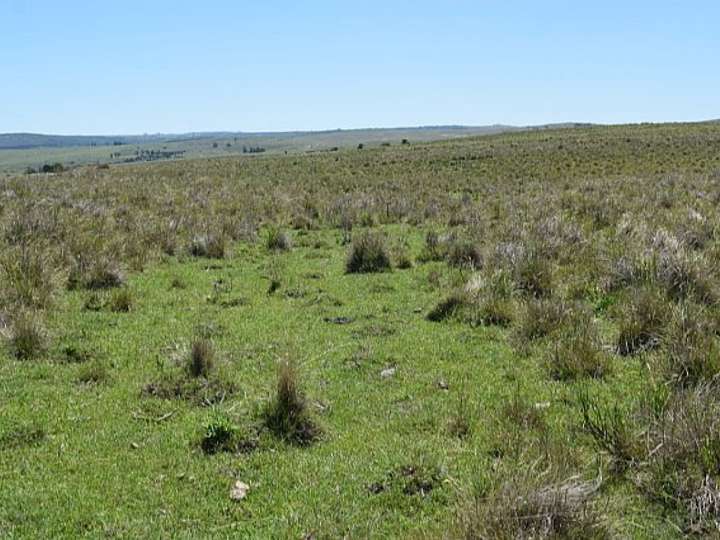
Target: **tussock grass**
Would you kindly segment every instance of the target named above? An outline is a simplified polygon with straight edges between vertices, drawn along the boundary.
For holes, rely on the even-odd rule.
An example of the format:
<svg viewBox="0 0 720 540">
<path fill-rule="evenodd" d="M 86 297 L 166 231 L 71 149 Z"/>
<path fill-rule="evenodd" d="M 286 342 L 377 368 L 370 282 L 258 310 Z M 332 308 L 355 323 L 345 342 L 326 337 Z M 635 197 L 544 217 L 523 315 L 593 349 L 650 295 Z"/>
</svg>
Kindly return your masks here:
<svg viewBox="0 0 720 540">
<path fill-rule="evenodd" d="M 353 241 L 352 245 L 347 258 L 345 266 L 346 273 L 367 273 L 382 272 L 390 270 L 392 266 L 389 253 L 383 236 L 377 233 L 372 233 L 368 232 L 361 235 Z"/>
<path fill-rule="evenodd" d="M 284 360 L 279 364 L 275 395 L 267 405 L 263 413 L 264 424 L 275 436 L 287 442 L 301 446 L 307 446 L 318 440 L 322 433 L 321 428 L 310 414 L 306 399 L 299 386 L 298 374 L 292 360 Z"/>
</svg>

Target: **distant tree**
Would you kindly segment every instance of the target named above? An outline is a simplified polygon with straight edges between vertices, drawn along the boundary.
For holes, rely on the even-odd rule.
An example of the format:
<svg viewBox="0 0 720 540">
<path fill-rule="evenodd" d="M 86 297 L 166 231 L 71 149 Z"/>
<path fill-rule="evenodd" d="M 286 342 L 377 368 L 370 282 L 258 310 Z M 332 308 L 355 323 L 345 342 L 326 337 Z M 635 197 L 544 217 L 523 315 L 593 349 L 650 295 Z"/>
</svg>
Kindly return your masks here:
<svg viewBox="0 0 720 540">
<path fill-rule="evenodd" d="M 410 144 L 408 139 L 402 139 L 402 140 L 401 144 L 406 145 Z"/>
<path fill-rule="evenodd" d="M 57 162 L 53 164 L 45 164 L 40 171 L 46 174 L 49 173 L 59 173 L 64 171 L 64 168 L 62 164 L 58 162 Z"/>
<path fill-rule="evenodd" d="M 214 142 L 212 146 L 214 148 L 218 148 L 218 143 L 216 142 Z"/>
<path fill-rule="evenodd" d="M 37 173 L 37 170 L 32 167 L 27 167 L 25 171 L 26 174 L 33 174 Z"/>
<path fill-rule="evenodd" d="M 361 144 L 358 144 L 357 148 L 358 150 L 362 150 L 364 148 L 364 144 L 363 143 L 359 143 Z"/>
</svg>

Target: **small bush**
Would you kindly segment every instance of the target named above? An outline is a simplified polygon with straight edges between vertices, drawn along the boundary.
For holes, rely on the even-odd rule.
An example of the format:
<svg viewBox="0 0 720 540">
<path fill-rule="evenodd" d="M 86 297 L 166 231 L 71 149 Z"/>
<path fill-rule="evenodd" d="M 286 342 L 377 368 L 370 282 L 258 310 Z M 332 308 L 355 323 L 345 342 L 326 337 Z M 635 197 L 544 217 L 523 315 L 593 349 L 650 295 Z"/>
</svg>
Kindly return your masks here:
<svg viewBox="0 0 720 540">
<path fill-rule="evenodd" d="M 232 421 L 227 415 L 215 412 L 205 425 L 200 443 L 202 451 L 206 454 L 215 454 L 221 452 L 249 452 L 253 450 L 257 447 L 257 441 L 252 437 L 246 436 L 241 428 Z"/>
<path fill-rule="evenodd" d="M 275 436 L 292 444 L 303 446 L 311 444 L 319 438 L 321 431 L 316 422 L 312 419 L 308 410 L 306 400 L 299 387 L 297 372 L 290 361 L 283 361 L 279 366 L 276 394 L 266 407 L 263 416 L 265 425 Z"/>
<path fill-rule="evenodd" d="M 479 493 L 463 506 L 458 519 L 458 537 L 469 540 L 554 539 L 602 539 L 610 537 L 600 516 L 590 503 L 600 487 L 601 478 L 594 481 L 583 481 L 574 476 L 566 480 L 554 480 L 560 476 L 557 470 L 540 471 L 526 466 L 513 472 L 511 477 L 488 494 Z"/>
<path fill-rule="evenodd" d="M 682 390 L 671 395 L 660 416 L 650 413 L 651 422 L 647 434 L 647 447 L 645 456 L 647 467 L 640 476 L 640 484 L 649 498 L 680 514 L 682 520 L 681 527 L 685 532 L 700 536 L 709 535 L 717 531 L 717 524 L 720 519 L 720 488 L 717 484 L 717 472 L 720 468 L 720 404 L 717 383 L 701 384 L 691 389 Z"/>
<path fill-rule="evenodd" d="M 104 383 L 108 381 L 110 377 L 106 365 L 96 360 L 85 364 L 81 368 L 77 378 L 78 383 L 82 384 L 91 385 Z"/>
<path fill-rule="evenodd" d="M 208 235 L 203 235 L 195 236 L 191 242 L 189 248 L 189 252 L 192 256 L 216 259 L 223 259 L 226 255 L 226 239 L 224 235 L 206 234 Z"/>
<path fill-rule="evenodd" d="M 118 263 L 111 259 L 103 256 L 99 256 L 93 259 L 87 260 L 81 257 L 75 260 L 71 267 L 68 279 L 68 288 L 72 290 L 82 288 L 89 290 L 97 290 L 108 289 L 122 286 L 125 282 L 125 276 Z"/>
<path fill-rule="evenodd" d="M 289 236 L 285 232 L 278 228 L 272 227 L 267 232 L 266 240 L 265 244 L 267 249 L 271 251 L 289 251 L 292 247 L 292 242 Z"/>
<path fill-rule="evenodd" d="M 366 233 L 353 241 L 346 263 L 346 273 L 363 273 L 382 272 L 391 269 L 391 263 L 389 254 L 385 245 L 384 238 L 378 234 Z"/>
<path fill-rule="evenodd" d="M 653 289 L 643 288 L 632 292 L 625 302 L 616 305 L 614 312 L 618 320 L 619 332 L 616 344 L 618 354 L 625 356 L 652 349 L 658 346 L 666 323 L 668 307 L 661 295 Z"/>
<path fill-rule="evenodd" d="M 518 289 L 527 296 L 535 298 L 541 298 L 549 296 L 552 292 L 552 270 L 548 261 L 542 258 L 537 253 L 526 253 L 517 263 L 513 270 L 513 274 L 516 285 Z"/>
<path fill-rule="evenodd" d="M 32 425 L 8 425 L 6 424 L 0 433 L 0 450 L 5 450 L 23 448 L 37 445 L 46 439 L 47 435 L 46 431 L 42 428 Z"/>
<path fill-rule="evenodd" d="M 525 308 L 522 313 L 517 326 L 514 331 L 514 338 L 521 346 L 525 346 L 531 342 L 545 337 L 553 333 L 570 317 L 572 310 L 570 306 L 561 300 L 551 299 L 529 299 L 525 304 Z"/>
<path fill-rule="evenodd" d="M 582 419 L 582 429 L 591 436 L 598 447 L 611 455 L 619 469 L 623 470 L 639 456 L 639 443 L 634 432 L 634 426 L 626 411 L 621 410 L 617 405 L 602 405 L 590 398 L 587 392 L 581 391 L 578 397 L 578 403 Z"/>
<path fill-rule="evenodd" d="M 46 352 L 48 338 L 47 333 L 38 315 L 29 311 L 21 311 L 14 319 L 11 328 L 9 343 L 10 349 L 13 355 L 19 360 L 28 360 L 41 356 Z"/>
<path fill-rule="evenodd" d="M 473 421 L 473 416 L 469 406 L 467 398 L 464 391 L 462 391 L 458 399 L 456 409 L 449 422 L 448 431 L 452 436 L 459 438 L 465 438 L 471 433 Z"/>
<path fill-rule="evenodd" d="M 109 300 L 108 306 L 111 311 L 119 313 L 127 313 L 131 311 L 134 303 L 133 294 L 128 288 L 122 288 L 113 293 Z"/>
<path fill-rule="evenodd" d="M 674 309 L 672 318 L 664 338 L 665 343 L 668 377 L 678 386 L 691 386 L 704 381 L 711 381 L 720 371 L 720 352 L 712 326 L 712 322 L 708 319 L 703 308 L 690 303 L 682 303 Z"/>
<path fill-rule="evenodd" d="M 551 376 L 555 379 L 565 381 L 570 381 L 588 377 L 595 378 L 602 378 L 610 371 L 609 361 L 602 348 L 597 331 L 592 321 L 585 317 L 580 316 L 569 322 L 566 330 L 559 335 L 549 350 L 546 361 L 547 366 Z"/>
<path fill-rule="evenodd" d="M 436 322 L 440 322 L 455 316 L 461 308 L 465 307 L 469 302 L 469 298 L 467 294 L 462 291 L 456 291 L 444 300 L 439 303 L 428 313 L 427 318 L 429 321 Z"/>
<path fill-rule="evenodd" d="M 473 269 L 480 269 L 483 264 L 483 257 L 481 252 L 477 246 L 471 242 L 455 242 L 450 245 L 447 255 L 447 259 L 449 264 L 456 267 L 465 267 Z"/>
<path fill-rule="evenodd" d="M 189 375 L 196 378 L 201 377 L 208 378 L 214 367 L 214 359 L 215 355 L 212 343 L 206 339 L 199 339 L 192 343 L 190 354 L 187 361 L 186 369 Z"/>
</svg>

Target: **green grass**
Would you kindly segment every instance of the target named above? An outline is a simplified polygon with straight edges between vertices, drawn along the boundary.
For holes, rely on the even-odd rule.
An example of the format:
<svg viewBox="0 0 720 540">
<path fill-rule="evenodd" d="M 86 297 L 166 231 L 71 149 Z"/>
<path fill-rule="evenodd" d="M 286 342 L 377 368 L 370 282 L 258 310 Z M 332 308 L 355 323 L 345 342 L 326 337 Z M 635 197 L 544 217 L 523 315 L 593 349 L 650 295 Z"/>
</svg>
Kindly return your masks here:
<svg viewBox="0 0 720 540">
<path fill-rule="evenodd" d="M 668 353 L 695 362 L 681 344 L 716 343 L 720 306 L 696 290 L 713 290 L 720 278 L 713 264 L 720 250 L 717 216 L 720 124 L 581 128 L 318 154 L 192 160 L 97 169 L 89 167 L 45 178 L 19 176 L 2 181 L 0 301 L 0 537 L 250 537 L 456 537 L 503 501 L 518 501 L 501 486 L 516 486 L 520 494 L 571 478 L 604 478 L 593 505 L 605 528 L 618 537 L 673 538 L 708 520 L 689 515 L 683 500 L 669 506 L 651 494 L 692 492 L 697 467 L 715 465 L 716 425 L 709 426 L 700 457 L 680 443 L 651 455 L 670 402 L 685 412 L 683 429 L 692 434 L 693 406 L 715 411 L 704 390 L 683 399 L 666 379 Z M 291 360 L 319 438 L 306 445 L 293 444 L 267 427 L 267 407 L 276 393 L 279 363 Z M 347 273 L 348 253 L 367 232 L 380 237 L 393 265 L 384 272 Z M 616 351 L 621 328 L 641 324 L 655 313 L 652 349 L 622 356 Z M 213 365 L 191 377 L 185 368 L 194 342 L 212 343 Z M 42 346 L 18 357 L 11 347 L 24 321 L 42 336 Z M 193 241 L 212 237 L 224 239 L 223 257 L 191 256 Z M 671 316 L 680 305 L 702 305 L 702 325 L 679 325 Z M 166 380 L 177 383 L 182 395 L 164 399 L 151 390 Z M 203 440 L 223 431 L 233 440 L 213 454 Z M 448 297 L 459 301 L 448 317 L 427 317 Z M 284 231 L 291 237 L 282 251 L 267 241 L 270 231 Z M 583 341 L 571 329 L 580 314 L 594 333 Z M 246 499 L 233 501 L 229 493 L 238 480 L 251 486 Z M 618 466 L 621 443 L 634 451 Z M 671 481 L 679 475 L 690 480 L 678 491 Z M 708 361 L 702 379 L 711 378 L 716 365 Z M 202 402 L 212 381 L 212 404 Z M 677 337 L 686 326 L 700 334 Z M 683 285 L 681 296 L 667 285 Z M 437 244 L 430 254 L 425 239 Z"/>
<path fill-rule="evenodd" d="M 461 324 L 435 324 L 424 317 L 441 295 L 426 283 L 431 264 L 385 274 L 345 275 L 345 249 L 337 246 L 338 234 L 315 231 L 298 239 L 306 245 L 321 237 L 331 248 L 296 247 L 286 258 L 281 288 L 272 296 L 267 296 L 266 253 L 261 246 L 239 247 L 234 257 L 215 266 L 208 260 L 165 261 L 130 279 L 129 286 L 138 300 L 131 314 L 82 310 L 87 292 L 65 293 L 51 323 L 57 344 L 45 360 L 20 362 L 5 358 L 0 366 L 3 395 L 14 397 L 3 405 L 3 419 L 31 420 L 48 434 L 42 443 L 1 449 L 0 530 L 11 536 L 147 535 L 245 535 L 254 537 L 297 536 L 313 532 L 323 537 L 404 535 L 451 526 L 452 507 L 477 473 L 492 465 L 491 450 L 498 444 L 493 419 L 519 386 L 533 402 L 550 402 L 550 425 L 562 426 L 571 421 L 572 411 L 562 402 L 570 392 L 564 385 L 548 381 L 537 362 L 515 356 L 495 329 L 471 329 Z M 230 376 L 240 389 L 239 395 L 215 406 L 245 427 L 257 424 L 258 410 L 273 393 L 277 361 L 288 355 L 296 361 L 310 406 L 324 429 L 323 439 L 308 449 L 290 446 L 263 432 L 258 450 L 245 454 L 204 456 L 199 445 L 210 410 L 181 401 L 142 397 L 142 388 L 172 366 L 172 351 L 188 347 L 199 327 L 213 326 L 216 355 L 228 363 Z M 77 342 L 108 364 L 112 382 L 84 386 L 75 381 L 83 366 L 62 362 L 62 346 Z M 407 495 L 397 472 L 404 467 L 433 467 L 443 473 L 428 495 Z M 460 440 L 448 431 L 462 391 L 473 414 L 471 435 Z M 608 391 L 626 392 L 640 385 L 643 372 L 638 364 L 625 366 Z M 229 500 L 229 491 L 237 478 L 252 486 L 247 499 L 239 503 Z M 218 301 L 212 284 L 221 279 L 233 285 Z M 222 299 L 245 298 L 239 307 L 220 308 Z M 333 317 L 351 317 L 352 323 L 342 325 L 325 322 Z M 395 365 L 395 376 L 382 379 L 381 370 Z M 386 482 L 389 487 L 373 495 L 371 485 Z M 174 290 L 170 284 L 179 277 L 188 287 Z M 448 391 L 437 387 L 440 380 L 448 382 Z M 418 249 L 422 234 L 412 236 Z"/>
</svg>

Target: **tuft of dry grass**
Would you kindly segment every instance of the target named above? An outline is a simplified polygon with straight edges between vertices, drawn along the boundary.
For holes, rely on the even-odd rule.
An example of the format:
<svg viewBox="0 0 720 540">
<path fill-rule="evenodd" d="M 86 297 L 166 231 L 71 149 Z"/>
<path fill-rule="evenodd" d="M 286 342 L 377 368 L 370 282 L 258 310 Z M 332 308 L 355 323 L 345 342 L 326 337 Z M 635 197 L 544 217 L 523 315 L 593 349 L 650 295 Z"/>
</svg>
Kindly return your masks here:
<svg viewBox="0 0 720 540">
<path fill-rule="evenodd" d="M 345 267 L 346 273 L 367 273 L 382 272 L 390 270 L 392 266 L 390 256 L 383 236 L 377 233 L 366 232 L 358 237 L 354 240 L 348 254 Z"/>
<path fill-rule="evenodd" d="M 279 366 L 275 395 L 267 405 L 263 413 L 264 424 L 275 436 L 292 444 L 306 446 L 316 441 L 320 436 L 322 432 L 318 424 L 311 416 L 308 408 L 306 399 L 299 386 L 298 374 L 292 360 L 283 360 Z"/>
</svg>

